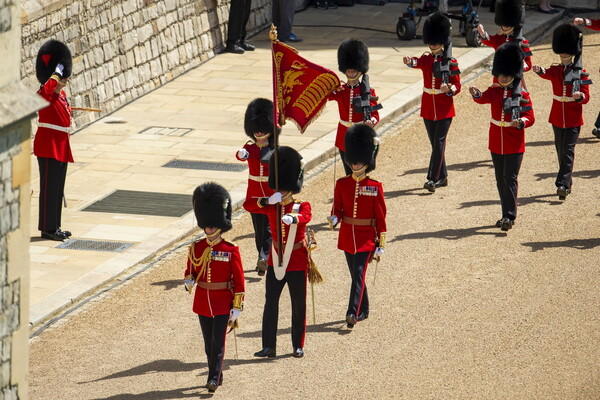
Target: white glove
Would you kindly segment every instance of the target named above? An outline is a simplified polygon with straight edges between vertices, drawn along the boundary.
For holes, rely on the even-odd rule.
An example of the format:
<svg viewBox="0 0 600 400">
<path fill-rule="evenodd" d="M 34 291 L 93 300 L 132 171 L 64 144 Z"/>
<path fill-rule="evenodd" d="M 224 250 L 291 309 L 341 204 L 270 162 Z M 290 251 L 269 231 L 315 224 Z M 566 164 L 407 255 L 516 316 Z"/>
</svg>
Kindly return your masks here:
<svg viewBox="0 0 600 400">
<path fill-rule="evenodd" d="M 249 153 L 244 147 L 237 152 L 238 158 L 244 160 L 248 159 L 249 155 Z"/>
<path fill-rule="evenodd" d="M 54 72 L 60 75 L 62 79 L 64 68 L 64 66 L 63 65 L 59 63 L 59 65 L 58 63 Z"/>
<path fill-rule="evenodd" d="M 229 320 L 228 324 L 231 325 L 233 325 L 240 315 L 241 314 L 241 310 L 233 308 L 230 312 Z"/>
<path fill-rule="evenodd" d="M 333 215 L 329 216 L 327 218 L 329 225 L 330 229 L 332 229 L 333 230 L 336 225 L 337 225 L 339 221 L 337 216 Z"/>
<path fill-rule="evenodd" d="M 293 216 L 289 214 L 285 214 L 282 218 L 282 222 L 288 225 L 292 224 L 294 222 L 294 218 Z"/>
<path fill-rule="evenodd" d="M 195 281 L 192 279 L 185 279 L 184 282 L 184 286 L 186 291 L 191 291 L 194 285 Z"/>
<path fill-rule="evenodd" d="M 381 257 L 384 253 L 384 248 L 378 247 L 375 249 L 374 256 L 377 257 Z"/>
<path fill-rule="evenodd" d="M 268 198 L 268 204 L 273 205 L 271 204 L 275 204 L 281 202 L 282 196 L 280 192 L 276 192 Z"/>
</svg>

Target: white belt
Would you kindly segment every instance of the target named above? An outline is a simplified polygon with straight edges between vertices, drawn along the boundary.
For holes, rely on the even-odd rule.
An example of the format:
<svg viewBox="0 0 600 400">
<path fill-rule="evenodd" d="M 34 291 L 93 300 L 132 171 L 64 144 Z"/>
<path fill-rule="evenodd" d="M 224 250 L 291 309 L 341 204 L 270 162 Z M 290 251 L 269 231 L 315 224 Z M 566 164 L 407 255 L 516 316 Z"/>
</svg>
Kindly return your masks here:
<svg viewBox="0 0 600 400">
<path fill-rule="evenodd" d="M 423 87 L 423 92 L 434 95 L 440 94 L 444 93 L 439 89 L 429 88 Z"/>
<path fill-rule="evenodd" d="M 65 127 L 57 125 L 46 123 L 44 123 L 40 122 L 39 124 L 38 122 L 38 127 L 51 129 L 67 133 L 71 133 L 71 127 Z"/>
<path fill-rule="evenodd" d="M 491 123 L 500 127 L 510 127 L 512 126 L 512 122 L 510 121 L 500 121 L 492 119 L 490 121 Z"/>
<path fill-rule="evenodd" d="M 574 98 L 565 96 L 558 96 L 554 95 L 553 98 L 558 101 L 561 102 L 574 102 L 575 100 Z"/>
<path fill-rule="evenodd" d="M 342 125 L 346 127 L 352 127 L 355 123 L 347 121 L 341 120 L 340 118 L 339 123 Z"/>
<path fill-rule="evenodd" d="M 259 176 L 249 175 L 249 180 L 251 180 L 259 182 L 268 182 L 268 176 Z"/>
</svg>

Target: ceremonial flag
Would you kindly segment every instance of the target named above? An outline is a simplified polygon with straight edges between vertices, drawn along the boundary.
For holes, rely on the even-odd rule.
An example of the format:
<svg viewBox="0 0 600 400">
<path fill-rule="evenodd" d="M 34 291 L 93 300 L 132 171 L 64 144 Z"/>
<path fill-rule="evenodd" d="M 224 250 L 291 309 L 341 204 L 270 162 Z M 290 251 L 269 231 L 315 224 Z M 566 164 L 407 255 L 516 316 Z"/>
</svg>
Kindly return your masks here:
<svg viewBox="0 0 600 400">
<path fill-rule="evenodd" d="M 301 133 L 319 116 L 327 100 L 328 95 L 340 85 L 340 80 L 333 71 L 311 62 L 300 56 L 297 50 L 277 40 L 272 41 L 274 105 L 279 113 L 278 122 L 280 126 L 284 125 L 286 120 L 292 120 L 298 127 Z"/>
</svg>

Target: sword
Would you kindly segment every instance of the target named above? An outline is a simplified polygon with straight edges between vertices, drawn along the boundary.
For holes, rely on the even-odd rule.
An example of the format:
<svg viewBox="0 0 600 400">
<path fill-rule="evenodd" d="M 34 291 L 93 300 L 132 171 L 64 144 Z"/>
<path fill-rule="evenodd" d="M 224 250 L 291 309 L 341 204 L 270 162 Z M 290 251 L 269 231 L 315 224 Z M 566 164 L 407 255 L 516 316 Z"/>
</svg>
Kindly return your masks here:
<svg viewBox="0 0 600 400">
<path fill-rule="evenodd" d="M 235 357 L 236 361 L 239 361 L 238 356 L 238 352 L 237 339 L 236 330 L 234 327 L 233 331 L 234 333 L 234 337 L 235 353 Z"/>
</svg>

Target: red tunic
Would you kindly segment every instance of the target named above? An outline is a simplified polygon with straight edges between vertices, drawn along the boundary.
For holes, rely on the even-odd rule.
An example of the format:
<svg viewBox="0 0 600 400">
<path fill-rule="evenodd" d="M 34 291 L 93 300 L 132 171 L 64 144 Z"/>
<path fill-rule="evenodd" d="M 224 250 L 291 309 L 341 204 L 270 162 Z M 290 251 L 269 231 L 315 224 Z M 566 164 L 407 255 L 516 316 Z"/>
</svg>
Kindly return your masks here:
<svg viewBox="0 0 600 400">
<path fill-rule="evenodd" d="M 573 100 L 572 95 L 573 85 L 564 83 L 564 74 L 567 68 L 571 70 L 571 67 L 566 67 L 562 64 L 554 64 L 539 76 L 552 82 L 553 100 L 548 122 L 557 127 L 562 128 L 567 128 L 581 126 L 584 124 L 582 109 L 582 105 L 589 102 L 589 84 L 580 85 L 580 92 L 584 94 L 583 99 L 578 102 Z M 582 79 L 587 79 L 588 74 L 582 69 Z M 555 97 L 560 97 L 560 100 Z"/>
<path fill-rule="evenodd" d="M 227 282 L 232 282 L 232 289 L 227 289 L 209 290 L 200 288 L 196 285 L 193 307 L 193 312 L 200 315 L 212 318 L 217 315 L 229 314 L 233 303 L 234 293 L 245 293 L 245 287 L 244 273 L 239 248 L 234 244 L 225 240 L 222 240 L 212 247 L 211 259 L 206 270 L 197 280 L 197 282 L 206 282 L 210 283 Z M 209 245 L 206 239 L 202 239 L 192 244 L 195 258 L 201 257 L 204 251 Z M 192 275 L 195 280 L 200 272 L 201 266 L 194 267 L 189 256 L 184 276 L 185 277 Z"/>
<path fill-rule="evenodd" d="M 338 241 L 338 249 L 353 254 L 375 250 L 375 241 L 382 233 L 386 233 L 386 208 L 382 183 L 367 176 L 358 182 L 352 174 L 337 180 L 334 191 L 334 198 L 332 214 L 336 216 L 341 223 Z M 374 223 L 370 225 L 360 225 L 350 224 L 343 221 L 343 216 L 356 219 L 374 219 Z"/>
<path fill-rule="evenodd" d="M 492 47 L 496 50 L 503 44 L 510 41 L 514 41 L 514 37 L 511 35 L 499 34 L 494 35 L 490 35 L 488 40 L 482 38 L 482 43 L 487 46 Z M 525 62 L 524 72 L 528 71 L 532 68 L 531 51 L 529 46 L 529 42 L 524 38 L 522 41 L 522 49 L 525 54 L 524 64 Z"/>
<path fill-rule="evenodd" d="M 71 118 L 72 112 L 64 90 L 58 94 L 54 92 L 58 82 L 54 74 L 40 89 L 37 93 L 46 100 L 50 102 L 49 106 L 39 111 L 39 123 L 45 123 L 67 128 L 71 126 Z M 38 127 L 33 144 L 33 149 L 34 153 L 37 157 L 52 158 L 62 162 L 74 162 L 69 141 L 69 133 L 59 130 L 43 127 Z"/>
<path fill-rule="evenodd" d="M 431 94 L 424 90 L 422 94 L 421 105 L 421 117 L 434 121 L 450 118 L 455 116 L 455 111 L 453 103 L 453 96 L 459 93 L 461 89 L 460 76 L 458 72 L 456 75 L 450 75 L 449 79 L 449 83 L 454 92 L 450 95 L 443 93 Z M 434 77 L 434 63 L 443 61 L 441 56 L 435 56 L 430 53 L 424 53 L 420 58 L 412 58 L 415 68 L 422 70 L 424 88 L 429 90 L 434 89 L 439 90 L 442 83 L 441 78 Z M 453 57 L 450 71 L 459 71 L 458 62 Z"/>
<path fill-rule="evenodd" d="M 273 242 L 273 247 L 277 253 L 277 219 L 281 219 L 283 215 L 288 214 L 294 215 L 298 220 L 296 235 L 294 239 L 294 243 L 300 243 L 304 242 L 307 223 L 312 219 L 312 213 L 310 203 L 295 201 L 301 205 L 298 214 L 293 213 L 293 206 L 295 202 L 291 202 L 281 207 L 281 214 L 277 216 L 277 209 L 276 205 L 268 205 L 260 208 L 257 200 L 252 208 L 249 204 L 248 211 L 252 212 L 265 214 L 268 216 Z M 308 269 L 308 250 L 303 246 L 292 252 L 288 266 L 286 271 L 303 271 Z M 285 245 L 288 240 L 288 236 L 291 225 L 281 222 L 282 228 L 283 241 L 282 250 L 285 250 Z M 273 265 L 271 250 L 268 260 L 268 265 Z"/>
<path fill-rule="evenodd" d="M 512 94 L 512 89 L 508 88 L 504 88 L 498 85 L 493 85 L 486 90 L 479 98 L 473 98 L 476 103 L 483 104 L 491 104 L 491 119 L 489 133 L 489 142 L 488 147 L 491 152 L 502 155 L 509 154 L 523 153 L 525 150 L 525 128 L 532 126 L 535 121 L 533 109 L 521 112 L 520 115 L 524 122 L 524 127 L 520 129 L 511 126 L 501 127 L 492 121 L 503 123 L 510 124 L 512 117 L 511 113 L 504 113 L 503 106 L 504 99 L 509 98 Z M 532 106 L 529 94 L 526 90 L 522 90 L 522 106 Z"/>
<path fill-rule="evenodd" d="M 236 152 L 236 158 L 241 161 L 247 161 L 249 169 L 249 176 L 245 202 L 243 204 L 244 209 L 250 211 L 247 207 L 255 207 L 256 203 L 259 198 L 271 196 L 274 192 L 269 186 L 268 183 L 269 165 L 260 161 L 260 148 L 253 142 L 250 141 L 243 146 L 248 151 L 249 155 L 248 160 L 243 160 L 238 157 Z"/>
<path fill-rule="evenodd" d="M 341 121 L 356 123 L 363 122 L 364 117 L 364 113 L 355 113 L 351 101 L 351 99 L 360 95 L 360 85 L 358 82 L 355 86 L 351 86 L 347 83 L 342 86 L 344 90 L 338 91 L 334 91 L 329 95 L 328 100 L 338 102 L 339 117 Z M 335 146 L 342 151 L 345 151 L 345 145 L 344 143 L 346 131 L 350 127 L 338 122 L 338 125 Z M 371 115 L 378 123 L 380 119 L 378 111 L 373 111 Z M 371 88 L 371 96 L 376 97 L 375 89 Z M 371 99 L 370 104 L 374 106 L 378 103 Z"/>
</svg>

